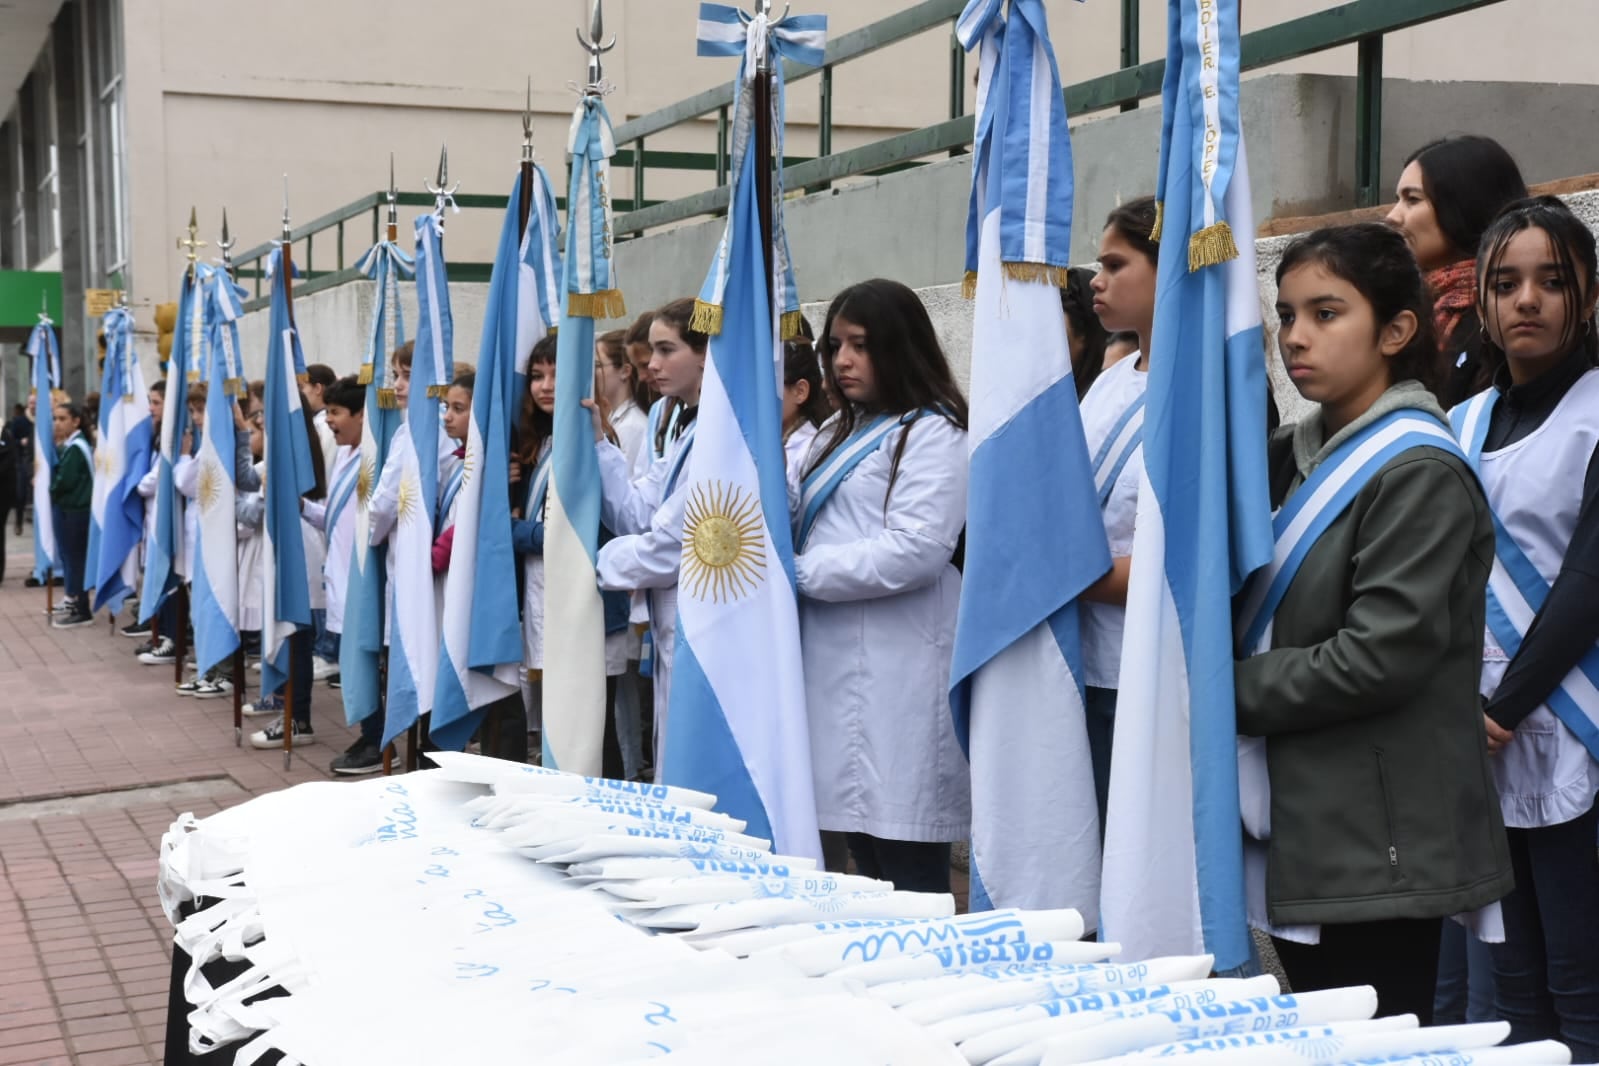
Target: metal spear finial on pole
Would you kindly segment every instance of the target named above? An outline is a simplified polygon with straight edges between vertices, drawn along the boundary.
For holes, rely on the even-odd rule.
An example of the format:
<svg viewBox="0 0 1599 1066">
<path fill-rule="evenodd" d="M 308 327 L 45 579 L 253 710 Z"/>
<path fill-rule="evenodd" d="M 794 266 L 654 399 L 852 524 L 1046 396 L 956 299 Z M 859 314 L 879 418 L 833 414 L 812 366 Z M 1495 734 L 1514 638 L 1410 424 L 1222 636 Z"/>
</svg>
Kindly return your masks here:
<svg viewBox="0 0 1599 1066">
<path fill-rule="evenodd" d="M 589 32 L 586 38 L 582 29 L 576 31 L 578 41 L 589 55 L 587 82 L 584 90 L 586 95 L 603 95 L 603 73 L 600 57 L 615 47 L 616 39 L 613 34 L 609 41 L 604 41 L 602 5 L 603 0 L 593 0 L 591 10 Z"/>
<path fill-rule="evenodd" d="M 397 205 L 398 191 L 395 176 L 394 157 L 391 151 L 390 156 L 390 175 L 389 186 L 386 194 L 387 210 L 386 222 L 388 229 L 388 238 L 391 242 L 397 239 L 397 228 L 398 222 Z"/>
<path fill-rule="evenodd" d="M 286 246 L 292 242 L 289 202 L 288 181 L 287 173 L 283 173 L 282 178 L 283 187 L 282 204 L 281 233 L 281 240 Z"/>
<path fill-rule="evenodd" d="M 435 205 L 434 212 L 438 217 L 442 231 L 444 221 L 444 213 L 446 206 L 453 206 L 453 195 L 459 188 L 460 182 L 450 185 L 448 181 L 447 141 L 442 146 L 435 183 L 424 183 L 427 190 L 435 196 Z"/>
<path fill-rule="evenodd" d="M 48 289 L 41 289 L 41 309 L 38 315 L 39 322 L 42 324 L 53 324 L 49 311 Z"/>
<path fill-rule="evenodd" d="M 217 246 L 221 254 L 221 263 L 225 271 L 231 276 L 232 268 L 231 250 L 237 243 L 236 238 L 231 237 L 226 208 L 222 209 L 222 220 L 220 237 Z"/>
<path fill-rule="evenodd" d="M 533 113 L 531 101 L 531 77 L 528 76 L 526 101 L 522 119 L 523 132 L 522 159 L 524 163 L 532 163 L 534 156 L 533 129 Z"/>
<path fill-rule="evenodd" d="M 189 272 L 191 277 L 195 274 L 198 257 L 198 249 L 206 246 L 207 242 L 198 239 L 198 226 L 196 209 L 191 205 L 191 215 L 187 228 L 188 238 L 179 238 L 177 245 L 180 250 L 186 250 Z"/>
</svg>

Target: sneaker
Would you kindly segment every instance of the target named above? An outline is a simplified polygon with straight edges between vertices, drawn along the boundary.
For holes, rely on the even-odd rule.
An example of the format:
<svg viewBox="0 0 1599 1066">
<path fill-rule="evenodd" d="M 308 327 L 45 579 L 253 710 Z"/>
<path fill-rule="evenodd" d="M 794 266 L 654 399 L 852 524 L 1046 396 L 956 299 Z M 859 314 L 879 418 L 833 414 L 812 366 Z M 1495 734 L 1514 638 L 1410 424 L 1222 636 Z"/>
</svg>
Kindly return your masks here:
<svg viewBox="0 0 1599 1066">
<path fill-rule="evenodd" d="M 269 724 L 266 728 L 251 735 L 250 740 L 252 747 L 259 749 L 272 749 L 281 748 L 283 744 L 283 726 L 281 720 Z M 307 723 L 295 721 L 293 725 L 292 741 L 296 747 L 315 744 L 315 736 L 311 726 Z"/>
<path fill-rule="evenodd" d="M 260 672 L 262 668 L 262 664 L 260 659 L 256 659 L 249 664 L 249 670 L 253 672 Z"/>
<path fill-rule="evenodd" d="M 281 719 L 283 711 L 283 704 L 281 696 L 265 696 L 254 702 L 246 702 L 241 709 L 241 714 L 245 717 L 262 717 L 275 716 Z"/>
<path fill-rule="evenodd" d="M 326 679 L 329 688 L 336 689 L 342 689 L 341 678 L 341 674 L 336 671 Z"/>
<path fill-rule="evenodd" d="M 150 635 L 151 631 L 151 626 L 149 621 L 141 622 L 136 621 L 121 628 L 120 632 L 122 636 L 131 638 L 146 637 Z"/>
<path fill-rule="evenodd" d="M 175 644 L 170 638 L 162 637 L 150 651 L 141 654 L 137 657 L 141 663 L 148 665 L 168 665 L 174 662 L 176 658 L 176 649 Z"/>
<path fill-rule="evenodd" d="M 232 683 L 224 679 L 212 678 L 203 678 L 199 682 L 193 694 L 196 699 L 210 699 L 231 696 L 233 689 Z"/>
<path fill-rule="evenodd" d="M 52 627 L 59 629 L 65 629 L 76 628 L 93 624 L 94 620 L 93 616 L 87 609 L 80 606 L 76 606 L 66 613 L 59 616 L 52 621 Z"/>
<path fill-rule="evenodd" d="M 317 656 L 313 656 L 312 663 L 312 681 L 323 681 L 339 671 L 337 665 Z"/>
<path fill-rule="evenodd" d="M 191 675 L 184 681 L 175 686 L 175 694 L 181 697 L 194 696 L 198 690 L 201 684 L 201 679 L 195 676 Z"/>
<path fill-rule="evenodd" d="M 29 575 L 24 582 L 24 587 L 32 589 L 43 587 L 43 582 L 36 577 Z"/>
<path fill-rule="evenodd" d="M 156 648 L 156 640 L 152 639 L 143 642 L 134 648 L 134 655 L 137 657 L 152 651 Z"/>
<path fill-rule="evenodd" d="M 381 772 L 383 763 L 381 750 L 359 738 L 351 747 L 332 761 L 330 767 L 333 773 L 343 775 L 363 775 Z"/>
</svg>

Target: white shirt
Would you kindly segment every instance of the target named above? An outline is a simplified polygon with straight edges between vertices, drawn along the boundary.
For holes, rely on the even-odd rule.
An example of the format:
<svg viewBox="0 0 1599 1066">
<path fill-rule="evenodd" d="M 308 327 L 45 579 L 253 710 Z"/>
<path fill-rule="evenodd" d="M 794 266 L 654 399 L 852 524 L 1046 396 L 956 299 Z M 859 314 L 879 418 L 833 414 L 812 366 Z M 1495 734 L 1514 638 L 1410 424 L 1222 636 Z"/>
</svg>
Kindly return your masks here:
<svg viewBox="0 0 1599 1066">
<path fill-rule="evenodd" d="M 1145 394 L 1148 374 L 1136 368 L 1140 357 L 1137 353 L 1115 363 L 1094 381 L 1079 408 L 1091 461 L 1098 453 L 1129 407 Z M 1085 685 L 1116 690 L 1118 684 L 1125 617 L 1125 606 L 1084 601 L 1081 605 L 1081 630 Z M 1131 555 L 1140 483 L 1145 472 L 1142 447 L 1130 457 L 1117 478 L 1102 512 L 1111 555 L 1119 559 Z"/>
<path fill-rule="evenodd" d="M 627 400 L 611 412 L 610 422 L 617 435 L 621 450 L 627 461 L 629 469 L 636 469 L 639 453 L 643 451 L 648 429 L 648 417 L 632 400 Z"/>
<path fill-rule="evenodd" d="M 350 567 L 352 561 L 357 514 L 359 486 L 355 486 L 332 528 L 325 528 L 327 552 L 323 573 L 327 604 L 326 626 L 330 632 L 341 633 Z M 329 480 L 330 490 L 326 506 L 331 509 L 335 500 L 335 491 L 344 475 L 359 478 L 360 456 L 358 448 L 340 446 Z"/>
</svg>

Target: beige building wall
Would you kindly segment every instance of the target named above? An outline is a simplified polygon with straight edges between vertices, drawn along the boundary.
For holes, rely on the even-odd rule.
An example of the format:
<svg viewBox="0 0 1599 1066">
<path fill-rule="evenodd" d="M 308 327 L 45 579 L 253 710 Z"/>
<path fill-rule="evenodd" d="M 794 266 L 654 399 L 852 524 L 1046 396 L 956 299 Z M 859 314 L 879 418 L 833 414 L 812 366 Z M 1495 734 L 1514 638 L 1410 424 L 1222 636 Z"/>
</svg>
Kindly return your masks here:
<svg viewBox="0 0 1599 1066">
<path fill-rule="evenodd" d="M 141 308 L 173 298 L 183 259 L 175 245 L 192 205 L 199 208 L 203 238 L 214 241 L 224 204 L 242 249 L 277 235 L 282 174 L 288 172 L 293 220 L 299 225 L 386 185 L 388 154 L 393 151 L 401 188 L 416 192 L 434 171 L 441 142 L 449 141 L 451 178 L 472 194 L 507 192 L 518 157 L 524 86 L 531 75 L 539 157 L 564 192 L 564 139 L 584 56 L 572 32 L 587 20 L 588 0 L 474 0 L 447 6 L 415 0 L 366 3 L 284 0 L 272 5 L 220 4 L 203 0 L 124 0 L 131 258 L 134 304 Z M 1385 74 L 1392 79 L 1597 81 L 1591 42 L 1599 38 L 1597 0 L 1503 0 L 1497 5 L 1387 39 Z M 616 125 L 732 78 L 735 61 L 697 58 L 693 38 L 697 0 L 606 0 L 606 27 L 619 41 L 604 63 L 616 90 L 606 102 Z M 947 118 L 950 36 L 940 29 L 838 70 L 834 82 L 835 151 Z M 1120 5 L 1112 0 L 1046 0 L 1066 82 L 1110 72 L 1117 66 Z M 826 13 L 834 36 L 909 6 L 908 0 L 801 0 L 795 10 Z M 491 211 L 464 211 L 448 220 L 451 259 L 488 260 L 498 224 Z M 818 79 L 789 87 L 789 154 L 815 153 Z M 1335 6 L 1338 0 L 1244 0 L 1245 30 Z M 667 199 L 710 187 L 712 173 L 650 171 L 647 196 Z M 713 120 L 650 138 L 649 148 L 714 152 Z M 1141 59 L 1164 55 L 1165 0 L 1141 0 Z M 1355 69 L 1352 47 L 1278 68 L 1350 75 Z M 350 265 L 371 240 L 371 224 L 362 219 L 345 232 L 345 263 Z M 314 254 L 317 269 L 334 265 L 331 239 Z M 619 172 L 612 186 L 621 197 L 631 196 L 631 175 Z M 401 217 L 405 241 L 415 212 Z"/>
</svg>

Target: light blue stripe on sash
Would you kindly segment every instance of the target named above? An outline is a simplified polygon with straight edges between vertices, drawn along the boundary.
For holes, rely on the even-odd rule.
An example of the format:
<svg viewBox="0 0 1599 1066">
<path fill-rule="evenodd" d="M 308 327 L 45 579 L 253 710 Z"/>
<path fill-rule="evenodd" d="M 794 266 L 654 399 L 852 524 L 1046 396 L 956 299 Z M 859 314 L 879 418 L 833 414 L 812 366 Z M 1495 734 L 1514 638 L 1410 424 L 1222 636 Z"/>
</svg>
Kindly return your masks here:
<svg viewBox="0 0 1599 1066">
<path fill-rule="evenodd" d="M 546 441 L 529 487 L 526 506 L 523 512 L 524 520 L 543 520 L 539 517 L 543 509 L 551 473 L 551 460 L 553 452 Z"/>
<path fill-rule="evenodd" d="M 439 511 L 435 527 L 441 530 L 448 517 L 452 505 L 463 483 L 465 465 L 463 460 L 452 472 L 439 501 Z"/>
<path fill-rule="evenodd" d="M 358 479 L 357 475 L 361 465 L 361 458 L 358 452 L 341 472 L 339 480 L 335 483 L 331 506 L 324 524 L 324 536 L 329 538 L 336 525 L 356 486 Z"/>
<path fill-rule="evenodd" d="M 1130 459 L 1142 447 L 1145 397 L 1141 394 L 1123 413 L 1103 442 L 1093 461 L 1092 470 L 1101 510 L 1106 506 L 1117 482 Z"/>
<path fill-rule="evenodd" d="M 1241 637 L 1238 646 L 1239 655 L 1253 655 L 1261 649 L 1271 621 L 1305 558 L 1326 530 L 1345 512 L 1355 497 L 1381 468 L 1401 453 L 1422 445 L 1462 454 L 1450 432 L 1434 420 L 1409 411 L 1398 411 L 1378 420 L 1340 445 L 1292 495 L 1273 519 L 1275 545 L 1273 561 L 1250 579 L 1239 616 Z"/>
<path fill-rule="evenodd" d="M 914 411 L 903 419 L 882 413 L 857 429 L 834 452 L 825 463 L 804 478 L 801 503 L 801 518 L 795 548 L 802 551 L 822 507 L 847 476 L 878 446 L 892 429 L 914 415 Z"/>
<path fill-rule="evenodd" d="M 672 492 L 690 454 L 698 422 L 696 421 L 687 428 L 680 439 L 680 447 L 670 466 L 663 486 L 662 499 L 663 503 Z"/>
<path fill-rule="evenodd" d="M 1495 513 L 1495 565 L 1489 579 L 1487 593 L 1487 626 L 1508 658 L 1515 659 L 1528 628 L 1545 601 L 1551 587 Z M 1584 655 L 1545 701 L 1553 713 L 1581 741 L 1593 757 L 1599 758 L 1599 646 Z M 1467 445 L 1467 456 L 1474 469 L 1479 468 L 1492 413 L 1500 397 L 1497 389 L 1489 389 L 1456 408 L 1450 418 Z M 1525 622 L 1512 618 L 1511 609 L 1517 610 Z"/>
</svg>

